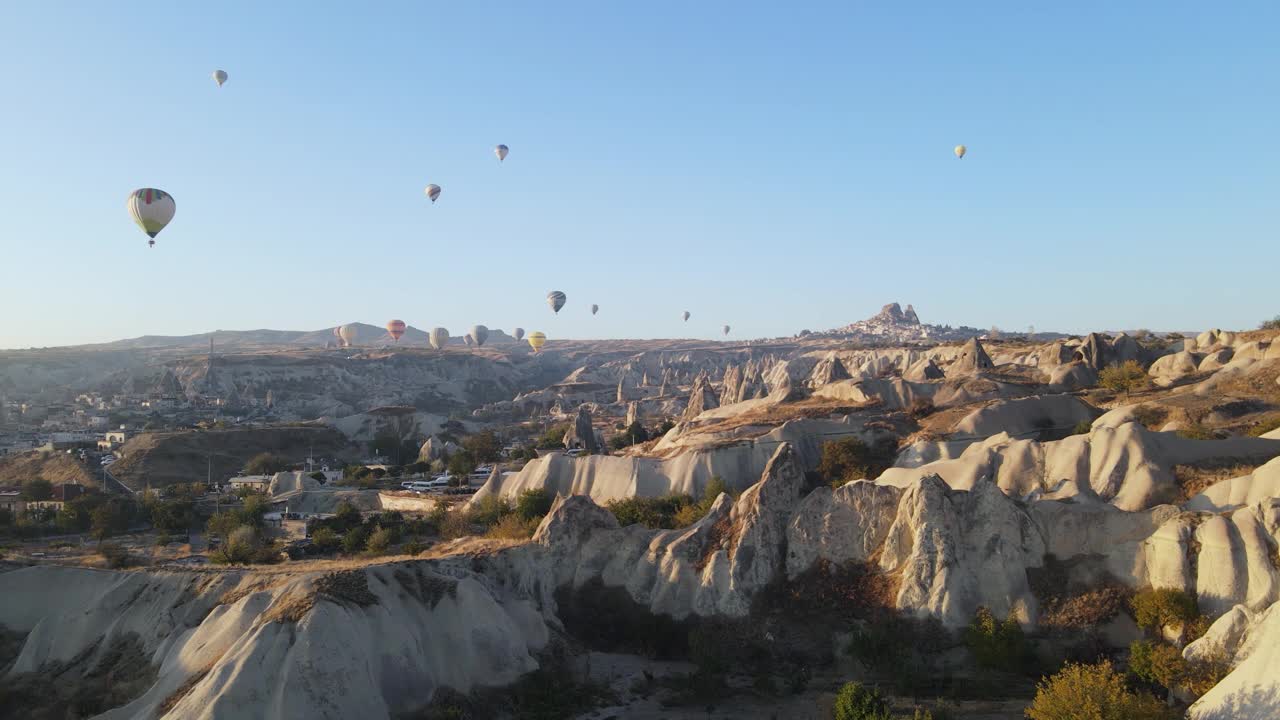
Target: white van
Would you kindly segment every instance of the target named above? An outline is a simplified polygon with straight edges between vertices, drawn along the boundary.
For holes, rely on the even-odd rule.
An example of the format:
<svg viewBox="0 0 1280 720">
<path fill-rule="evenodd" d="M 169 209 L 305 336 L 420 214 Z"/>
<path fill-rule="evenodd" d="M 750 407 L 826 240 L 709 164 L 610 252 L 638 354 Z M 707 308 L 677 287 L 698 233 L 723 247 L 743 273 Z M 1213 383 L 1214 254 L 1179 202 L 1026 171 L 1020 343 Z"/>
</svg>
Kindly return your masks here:
<svg viewBox="0 0 1280 720">
<path fill-rule="evenodd" d="M 408 489 L 414 492 L 423 493 L 430 491 L 440 486 L 435 485 L 430 481 L 416 481 L 408 484 Z"/>
</svg>

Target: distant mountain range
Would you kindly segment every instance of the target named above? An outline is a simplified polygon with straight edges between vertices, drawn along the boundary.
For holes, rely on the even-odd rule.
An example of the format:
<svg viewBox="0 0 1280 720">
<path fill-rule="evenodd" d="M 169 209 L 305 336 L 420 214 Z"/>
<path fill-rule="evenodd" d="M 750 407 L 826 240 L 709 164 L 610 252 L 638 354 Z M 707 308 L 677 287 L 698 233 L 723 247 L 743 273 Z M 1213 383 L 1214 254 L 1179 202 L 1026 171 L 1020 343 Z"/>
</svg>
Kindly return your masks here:
<svg viewBox="0 0 1280 720">
<path fill-rule="evenodd" d="M 207 349 L 212 339 L 215 351 L 289 346 L 298 348 L 336 346 L 340 343 L 334 332 L 336 326 L 312 331 L 291 331 L 264 329 L 237 331 L 218 331 L 180 336 L 164 336 L 150 335 L 81 347 L 124 350 L 194 350 Z M 409 347 L 429 347 L 428 333 L 410 325 L 398 343 L 394 342 L 384 328 L 364 323 L 353 323 L 359 329 L 353 345 L 360 347 L 376 347 L 397 345 Z M 486 345 L 503 344 L 516 342 L 514 338 L 500 329 L 491 328 Z M 449 345 L 464 345 L 463 333 L 450 336 Z"/>
</svg>

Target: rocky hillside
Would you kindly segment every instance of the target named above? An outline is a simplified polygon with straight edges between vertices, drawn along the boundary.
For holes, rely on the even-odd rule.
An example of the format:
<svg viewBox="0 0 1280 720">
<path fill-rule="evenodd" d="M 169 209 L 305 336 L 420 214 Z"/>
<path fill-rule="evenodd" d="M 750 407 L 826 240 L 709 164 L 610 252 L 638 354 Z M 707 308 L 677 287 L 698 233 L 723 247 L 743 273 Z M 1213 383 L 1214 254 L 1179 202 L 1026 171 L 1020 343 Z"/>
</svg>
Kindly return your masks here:
<svg viewBox="0 0 1280 720">
<path fill-rule="evenodd" d="M 281 427 L 215 429 L 210 430 L 144 433 L 127 441 L 119 452 L 120 460 L 110 467 L 112 475 L 133 489 L 164 486 L 176 483 L 203 482 L 211 462 L 214 479 L 224 479 L 239 472 L 250 458 L 260 453 L 269 452 L 281 455 L 292 462 L 301 462 L 312 452 L 318 457 L 361 457 L 362 450 L 349 444 L 347 437 L 334 429 L 322 426 L 287 426 Z"/>
<path fill-rule="evenodd" d="M 43 479 L 54 485 L 73 483 L 93 487 L 98 485 L 98 478 L 72 456 L 59 452 L 30 452 L 0 458 L 0 486 L 21 486 L 34 479 Z"/>
</svg>

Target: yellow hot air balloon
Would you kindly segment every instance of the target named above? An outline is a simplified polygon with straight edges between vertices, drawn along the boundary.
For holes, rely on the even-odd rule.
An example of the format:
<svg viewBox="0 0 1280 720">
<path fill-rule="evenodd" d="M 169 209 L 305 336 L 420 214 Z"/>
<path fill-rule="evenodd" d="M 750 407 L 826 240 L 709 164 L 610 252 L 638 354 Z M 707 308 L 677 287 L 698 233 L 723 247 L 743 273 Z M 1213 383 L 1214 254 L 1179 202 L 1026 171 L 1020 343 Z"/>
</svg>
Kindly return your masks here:
<svg viewBox="0 0 1280 720">
<path fill-rule="evenodd" d="M 958 159 L 962 159 L 965 155 L 967 151 L 966 145 L 957 145 L 954 149 L 954 153 Z"/>
<path fill-rule="evenodd" d="M 174 218 L 176 207 L 173 197 L 164 191 L 152 188 L 142 188 L 130 193 L 126 205 L 133 220 L 151 238 L 149 245 L 154 247 L 156 235 Z"/>
<path fill-rule="evenodd" d="M 527 340 L 527 341 L 537 354 L 547 341 L 547 336 L 542 332 L 536 331 L 529 334 Z"/>
</svg>

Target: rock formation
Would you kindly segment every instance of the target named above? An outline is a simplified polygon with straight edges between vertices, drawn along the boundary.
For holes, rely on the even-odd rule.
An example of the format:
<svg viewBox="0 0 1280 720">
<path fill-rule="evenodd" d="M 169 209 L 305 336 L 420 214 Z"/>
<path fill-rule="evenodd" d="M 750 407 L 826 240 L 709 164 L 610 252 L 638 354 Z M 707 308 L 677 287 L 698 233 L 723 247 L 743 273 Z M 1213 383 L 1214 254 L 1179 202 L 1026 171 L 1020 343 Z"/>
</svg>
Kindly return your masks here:
<svg viewBox="0 0 1280 720">
<path fill-rule="evenodd" d="M 592 422 L 592 417 L 586 405 L 580 405 L 577 410 L 573 422 L 563 438 L 563 444 L 568 449 L 578 448 L 593 454 L 600 452 L 601 448 L 598 443 Z"/>
<path fill-rule="evenodd" d="M 689 401 L 683 416 L 684 420 L 692 420 L 704 411 L 719 407 L 719 402 L 713 389 L 708 375 L 701 373 L 695 379 L 691 391 Z"/>
<path fill-rule="evenodd" d="M 977 338 L 971 338 L 963 347 L 962 351 L 948 368 L 953 373 L 966 373 L 970 374 L 994 368 L 994 363 Z"/>
<path fill-rule="evenodd" d="M 835 353 L 831 353 L 817 364 L 810 375 L 807 383 L 809 387 L 814 388 L 830 384 L 834 382 L 851 379 L 851 376 L 839 358 Z"/>
</svg>

